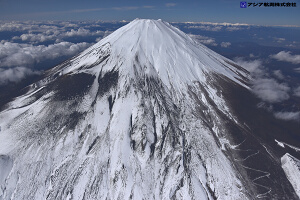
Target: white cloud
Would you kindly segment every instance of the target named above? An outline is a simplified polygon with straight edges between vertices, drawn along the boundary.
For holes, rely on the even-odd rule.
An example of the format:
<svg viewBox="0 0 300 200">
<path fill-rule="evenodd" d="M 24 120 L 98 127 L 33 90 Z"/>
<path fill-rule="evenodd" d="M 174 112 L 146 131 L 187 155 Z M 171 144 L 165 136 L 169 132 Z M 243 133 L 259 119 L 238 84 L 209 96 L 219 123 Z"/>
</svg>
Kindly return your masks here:
<svg viewBox="0 0 300 200">
<path fill-rule="evenodd" d="M 66 32 L 54 31 L 49 30 L 44 33 L 33 34 L 31 33 L 27 34 L 23 34 L 20 36 L 16 36 L 11 39 L 16 40 L 20 40 L 33 43 L 38 43 L 53 40 L 53 41 L 57 40 L 61 41 L 65 38 L 70 37 L 74 37 L 78 36 L 80 37 L 97 36 L 104 35 L 107 33 L 103 31 L 99 31 L 91 32 L 90 30 L 82 28 L 78 28 L 80 29 L 71 29 L 71 30 Z"/>
<path fill-rule="evenodd" d="M 276 70 L 274 72 L 273 70 L 273 74 L 276 75 L 274 76 L 281 80 L 283 80 L 285 77 L 280 70 Z"/>
<path fill-rule="evenodd" d="M 95 41 L 98 42 L 102 39 L 102 37 L 98 37 L 98 39 L 97 37 Z"/>
<path fill-rule="evenodd" d="M 280 52 L 274 55 L 270 55 L 271 58 L 276 59 L 280 61 L 290 62 L 291 63 L 296 64 L 300 64 L 300 55 L 291 55 L 291 52 L 289 51 L 280 51 Z"/>
<path fill-rule="evenodd" d="M 217 46 L 217 44 L 214 38 L 209 37 L 200 35 L 197 35 L 189 34 L 189 36 L 200 43 L 207 45 L 213 46 Z"/>
<path fill-rule="evenodd" d="M 64 39 L 68 39 L 70 37 L 88 37 L 92 36 L 99 40 L 111 33 L 110 31 L 95 31 L 95 27 L 102 26 L 103 21 L 87 22 L 69 22 L 45 21 L 41 22 L 33 21 L 25 21 L 21 22 L 0 22 L 0 31 L 7 31 L 11 32 L 11 39 L 5 40 L 0 40 L 0 55 L 1 85 L 10 82 L 16 82 L 31 74 L 37 73 L 34 69 L 35 67 L 43 65 L 49 61 L 65 57 L 71 57 L 90 46 L 90 44 L 84 42 L 78 43 L 64 42 Z M 55 43 L 50 45 L 39 45 L 37 44 L 48 42 Z M 125 7 L 121 9 L 133 9 L 135 8 Z M 21 41 L 23 43 L 16 43 Z M 19 32 L 23 32 L 20 35 Z"/>
<path fill-rule="evenodd" d="M 51 60 L 65 56 L 72 56 L 77 54 L 91 45 L 87 43 L 78 43 L 76 44 L 68 42 L 62 42 L 46 46 L 42 45 L 35 46 L 30 44 L 22 44 L 6 42 L 0 45 L 0 84 L 5 84 L 9 82 L 18 82 L 26 76 L 37 73 L 37 71 L 33 70 L 34 65 L 38 63 L 46 62 L 47 60 Z"/>
<path fill-rule="evenodd" d="M 90 44 L 84 42 L 75 44 L 68 42 L 62 42 L 54 44 L 48 46 L 42 45 L 35 46 L 30 44 L 22 44 L 6 42 L 6 43 L 0 45 L 0 67 L 10 67 L 27 66 L 29 67 L 34 64 L 43 61 L 47 59 L 52 59 L 64 56 L 72 56 L 76 54 L 90 46 Z"/>
<path fill-rule="evenodd" d="M 299 120 L 300 118 L 300 112 L 276 112 L 274 115 L 276 118 L 286 120 Z"/>
<path fill-rule="evenodd" d="M 3 44 L 9 41 L 7 40 L 2 40 L 1 39 L 0 44 Z"/>
<path fill-rule="evenodd" d="M 255 95 L 264 101 L 270 103 L 277 103 L 289 99 L 289 94 L 290 88 L 287 84 L 278 82 L 274 79 L 270 78 L 266 70 L 262 65 L 262 61 L 258 60 L 248 61 L 246 61 L 241 58 L 236 58 L 235 61 L 238 64 L 248 70 L 253 78 L 252 83 L 252 90 Z"/>
<path fill-rule="evenodd" d="M 251 58 L 255 58 L 256 56 L 252 53 L 250 53 L 249 56 Z"/>
<path fill-rule="evenodd" d="M 176 3 L 166 3 L 165 6 L 168 7 L 173 7 L 177 5 Z"/>
<path fill-rule="evenodd" d="M 145 8 L 150 9 L 155 8 L 155 6 L 146 5 L 142 7 Z"/>
<path fill-rule="evenodd" d="M 64 38 L 73 37 L 82 37 L 107 35 L 107 31 L 95 31 L 93 32 L 87 29 L 81 28 L 77 29 L 70 29 L 72 30 L 66 32 L 62 31 L 54 30 L 47 30 L 46 32 L 35 34 L 31 33 L 25 34 L 20 35 L 22 36 L 15 36 L 11 39 L 14 40 L 21 40 L 26 42 L 35 43 L 33 44 L 49 41 L 54 41 L 58 40 L 59 41 L 63 41 Z"/>
<path fill-rule="evenodd" d="M 78 36 L 90 36 L 91 34 L 92 33 L 88 30 L 83 28 L 80 28 L 76 30 L 72 29 L 70 29 L 72 30 L 67 32 L 66 31 L 65 36 L 71 37 Z"/>
<path fill-rule="evenodd" d="M 230 46 L 232 44 L 229 42 L 223 42 L 219 45 L 222 45 L 220 46 L 226 48 Z"/>
<path fill-rule="evenodd" d="M 282 102 L 283 101 L 289 99 L 289 94 L 287 93 L 291 90 L 290 89 L 287 85 L 283 83 L 279 83 L 273 79 L 267 78 L 263 78 L 261 79 L 255 80 L 253 85 L 252 87 L 253 91 L 258 97 L 267 102 L 272 103 Z"/>
<path fill-rule="evenodd" d="M 225 29 L 228 31 L 234 31 L 243 30 L 244 28 L 237 26 L 230 26 Z"/>
<path fill-rule="evenodd" d="M 25 67 L 16 67 L 14 68 L 7 68 L 9 69 L 0 68 L 0 85 L 2 85 L 6 84 L 10 82 L 18 82 L 24 78 L 29 75 L 38 74 L 39 72 L 33 70 Z"/>
<path fill-rule="evenodd" d="M 241 58 L 235 58 L 235 62 L 246 69 L 250 72 L 252 77 L 251 86 L 252 92 L 263 101 L 257 105 L 259 106 L 257 107 L 264 108 L 270 112 L 273 112 L 275 117 L 279 119 L 288 120 L 300 120 L 300 112 L 279 112 L 275 111 L 272 104 L 282 102 L 290 98 L 291 88 L 285 83 L 279 82 L 273 78 L 271 78 L 267 71 L 263 66 L 261 60 L 246 61 Z M 284 79 L 284 76 L 280 70 L 276 70 L 272 72 L 276 77 L 280 79 Z M 300 96 L 300 86 L 293 90 L 294 96 Z"/>
<path fill-rule="evenodd" d="M 206 45 L 215 46 L 217 46 L 217 42 L 216 44 L 215 39 L 203 39 L 198 41 L 200 41 L 200 42 Z"/>
<path fill-rule="evenodd" d="M 300 97 L 300 86 L 296 88 L 294 90 L 294 96 Z"/>
<path fill-rule="evenodd" d="M 265 71 L 262 65 L 262 61 L 260 60 L 255 60 L 247 61 L 242 58 L 238 57 L 239 58 L 235 58 L 234 61 L 241 66 L 248 70 L 252 75 L 256 77 L 261 76 L 265 74 Z"/>
<path fill-rule="evenodd" d="M 94 41 L 98 42 L 102 39 L 106 37 L 112 33 L 112 31 L 105 31 L 103 35 L 103 36 L 96 38 L 96 40 Z"/>
<path fill-rule="evenodd" d="M 13 32 L 11 41 L 23 40 L 21 41 L 34 44 L 41 43 L 49 41 L 63 41 L 65 38 L 77 36 L 85 37 L 92 36 L 101 36 L 105 35 L 105 31 L 93 31 L 90 29 L 97 27 L 99 28 L 103 22 L 99 21 L 93 22 L 55 22 L 49 21 L 43 22 L 32 21 L 28 22 L 16 22 L 0 23 L 0 32 L 3 31 L 17 32 L 21 32 L 24 34 L 13 36 Z M 128 7 L 121 9 L 134 9 Z M 5 43 L 2 40 L 1 43 Z"/>
<path fill-rule="evenodd" d="M 114 7 L 111 9 L 116 10 L 135 10 L 139 9 L 139 7 L 133 6 L 129 7 Z"/>
<path fill-rule="evenodd" d="M 15 21 L 11 21 L 13 22 L 0 23 L 0 32 L 3 31 L 9 31 L 13 32 L 17 31 L 21 32 L 28 31 L 28 33 L 37 32 L 35 31 L 43 33 L 49 30 L 61 30 L 65 27 L 60 27 L 65 25 L 61 22 L 55 22 L 55 23 L 50 21 L 46 22 L 30 21 L 21 22 Z"/>
<path fill-rule="evenodd" d="M 19 39 L 23 41 L 34 42 L 32 43 L 39 42 L 43 42 L 51 40 L 56 40 L 54 39 L 58 36 L 52 35 L 36 34 L 23 34 L 20 36 L 16 36 L 11 39 L 16 40 L 18 40 Z"/>
<path fill-rule="evenodd" d="M 273 39 L 279 43 L 281 43 L 285 41 L 287 39 L 283 38 L 273 37 L 275 38 Z"/>
<path fill-rule="evenodd" d="M 220 26 L 211 26 L 205 25 L 207 26 L 202 25 L 200 26 L 186 26 L 186 28 L 193 29 L 198 29 L 208 31 L 216 31 L 214 32 L 222 30 L 222 27 Z"/>
<path fill-rule="evenodd" d="M 17 22 L 9 22 L 5 23 L 1 23 L 0 26 L 0 31 L 21 31 L 30 30 L 31 27 L 32 29 L 34 25 L 27 25 L 23 23 Z"/>
<path fill-rule="evenodd" d="M 251 24 L 237 23 L 229 23 L 225 22 L 221 23 L 205 22 L 184 22 L 187 24 L 203 24 L 214 25 L 229 26 L 252 26 Z"/>
<path fill-rule="evenodd" d="M 73 22 L 64 21 L 59 23 L 61 24 L 59 25 L 61 25 L 66 28 L 67 27 L 74 27 L 72 28 L 78 27 L 78 24 L 72 23 Z"/>
<path fill-rule="evenodd" d="M 294 70 L 298 73 L 300 73 L 300 66 L 299 68 L 295 68 Z"/>
</svg>

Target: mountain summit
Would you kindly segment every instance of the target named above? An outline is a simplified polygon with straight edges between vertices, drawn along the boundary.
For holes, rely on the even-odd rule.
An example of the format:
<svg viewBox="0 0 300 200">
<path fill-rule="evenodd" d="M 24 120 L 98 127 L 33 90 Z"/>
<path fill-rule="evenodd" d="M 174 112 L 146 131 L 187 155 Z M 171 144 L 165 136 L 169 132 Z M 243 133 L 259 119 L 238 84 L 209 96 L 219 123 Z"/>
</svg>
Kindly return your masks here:
<svg viewBox="0 0 300 200">
<path fill-rule="evenodd" d="M 137 19 L 119 29 L 78 55 L 46 72 L 43 79 L 29 86 L 24 94 L 11 101 L 0 114 L 0 199 L 232 199 L 245 199 L 283 197 L 296 198 L 295 192 L 285 177 L 281 168 L 276 165 L 275 170 L 285 186 L 270 183 L 270 173 L 264 170 L 265 165 L 256 163 L 250 166 L 246 162 L 253 158 L 261 159 L 261 155 L 268 157 L 264 160 L 268 166 L 273 162 L 268 154 L 247 148 L 251 145 L 260 149 L 264 149 L 260 143 L 254 139 L 250 129 L 244 121 L 238 118 L 232 109 L 230 91 L 251 95 L 247 87 L 248 72 L 240 66 L 196 42 L 180 30 L 161 20 Z"/>
<path fill-rule="evenodd" d="M 86 66 L 98 66 L 93 68 L 95 70 L 111 71 L 112 69 L 132 78 L 136 76 L 140 77 L 144 76 L 161 79 L 168 88 L 172 86 L 179 90 L 183 84 L 190 84 L 194 81 L 201 81 L 206 82 L 205 78 L 206 74 L 212 73 L 216 73 L 220 75 L 225 76 L 235 82 L 244 85 L 240 82 L 247 76 L 247 72 L 243 69 L 234 67 L 231 61 L 217 54 L 206 47 L 196 42 L 184 33 L 168 23 L 161 20 L 155 20 L 137 19 L 114 32 L 110 35 L 88 49 L 75 59 L 72 65 L 63 69 L 63 73 L 79 71 L 88 67 Z M 105 61 L 105 67 L 101 67 Z"/>
</svg>

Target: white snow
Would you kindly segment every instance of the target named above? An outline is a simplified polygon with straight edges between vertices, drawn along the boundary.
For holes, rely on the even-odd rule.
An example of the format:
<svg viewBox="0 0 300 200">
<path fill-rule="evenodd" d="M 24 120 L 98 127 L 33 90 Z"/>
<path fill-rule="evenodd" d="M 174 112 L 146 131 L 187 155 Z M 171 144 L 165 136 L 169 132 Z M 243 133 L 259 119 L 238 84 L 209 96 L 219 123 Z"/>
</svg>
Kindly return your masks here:
<svg viewBox="0 0 300 200">
<path fill-rule="evenodd" d="M 284 143 L 281 142 L 275 139 L 275 141 L 277 144 L 278 145 L 283 148 L 285 148 Z"/>
<path fill-rule="evenodd" d="M 282 167 L 288 179 L 292 185 L 295 191 L 299 198 L 300 198 L 300 160 L 287 153 L 281 158 L 281 161 Z"/>
<path fill-rule="evenodd" d="M 298 152 L 300 151 L 300 148 L 286 143 L 283 143 L 286 145 Z"/>
<path fill-rule="evenodd" d="M 279 141 L 275 139 L 275 142 L 280 146 L 283 148 L 285 148 L 285 146 L 289 146 L 288 147 L 293 149 L 297 152 L 299 152 L 300 150 L 300 148 L 293 145 L 288 144 L 284 142 Z"/>
<path fill-rule="evenodd" d="M 132 66 L 136 58 L 145 65 L 138 68 L 138 73 L 153 76 L 158 76 L 170 89 L 171 85 L 178 90 L 182 89 L 185 83 L 191 84 L 194 81 L 206 82 L 205 74 L 214 73 L 223 75 L 237 83 L 247 87 L 239 81 L 248 75 L 244 72 L 227 63 L 228 59 L 212 51 L 203 45 L 196 42 L 186 34 L 166 22 L 158 20 L 137 19 L 117 30 L 96 44 L 92 46 L 83 52 L 77 57 L 72 60 L 72 64 L 68 67 L 62 70 L 64 74 L 71 72 L 84 65 L 90 65 L 94 63 L 98 60 L 98 55 L 104 52 L 112 56 L 107 65 L 103 70 L 110 70 L 115 66 L 124 74 L 135 75 Z"/>
</svg>

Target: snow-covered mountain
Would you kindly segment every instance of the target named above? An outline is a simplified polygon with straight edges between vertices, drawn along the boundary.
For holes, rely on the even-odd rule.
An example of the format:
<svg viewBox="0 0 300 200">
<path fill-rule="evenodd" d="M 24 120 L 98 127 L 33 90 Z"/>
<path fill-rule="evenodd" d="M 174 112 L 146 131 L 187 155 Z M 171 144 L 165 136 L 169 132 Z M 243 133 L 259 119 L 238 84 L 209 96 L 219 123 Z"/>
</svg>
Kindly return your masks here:
<svg viewBox="0 0 300 200">
<path fill-rule="evenodd" d="M 196 42 L 183 32 L 161 20 L 148 20 L 136 19 L 113 33 L 75 57 L 47 71 L 43 79 L 29 86 L 26 92 L 6 105 L 0 114 L 0 199 L 256 199 L 260 198 L 285 199 L 297 199 L 296 194 L 280 166 L 280 159 L 272 152 L 272 148 L 257 139 L 248 124 L 240 118 L 234 108 L 233 93 L 238 94 L 243 98 L 251 96 L 247 83 L 249 76 L 247 71 L 230 60 L 216 53 Z M 264 166 L 272 166 L 272 172 L 266 170 Z"/>
</svg>

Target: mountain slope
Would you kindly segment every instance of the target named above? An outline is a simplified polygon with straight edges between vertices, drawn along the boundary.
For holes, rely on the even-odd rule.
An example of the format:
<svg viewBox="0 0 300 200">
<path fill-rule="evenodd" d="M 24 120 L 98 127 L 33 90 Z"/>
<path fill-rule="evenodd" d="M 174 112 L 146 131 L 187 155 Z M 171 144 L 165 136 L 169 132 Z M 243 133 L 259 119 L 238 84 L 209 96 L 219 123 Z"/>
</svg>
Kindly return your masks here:
<svg viewBox="0 0 300 200">
<path fill-rule="evenodd" d="M 229 105 L 229 98 L 225 98 L 223 94 L 226 88 L 237 88 L 247 92 L 248 72 L 231 61 L 219 55 L 194 41 L 178 29 L 160 20 L 141 20 L 137 19 L 121 28 L 75 57 L 47 71 L 44 79 L 30 86 L 27 93 L 10 102 L 0 114 L 0 166 L 4 166 L 0 178 L 0 199 L 161 199 L 249 199 L 275 197 L 280 193 L 281 189 L 272 194 L 270 188 L 263 183 L 256 183 L 266 176 L 255 179 L 246 167 L 239 162 L 256 155 L 256 151 L 236 152 L 243 144 L 248 128 L 233 113 Z M 290 184 L 282 195 L 296 197 Z"/>
</svg>

